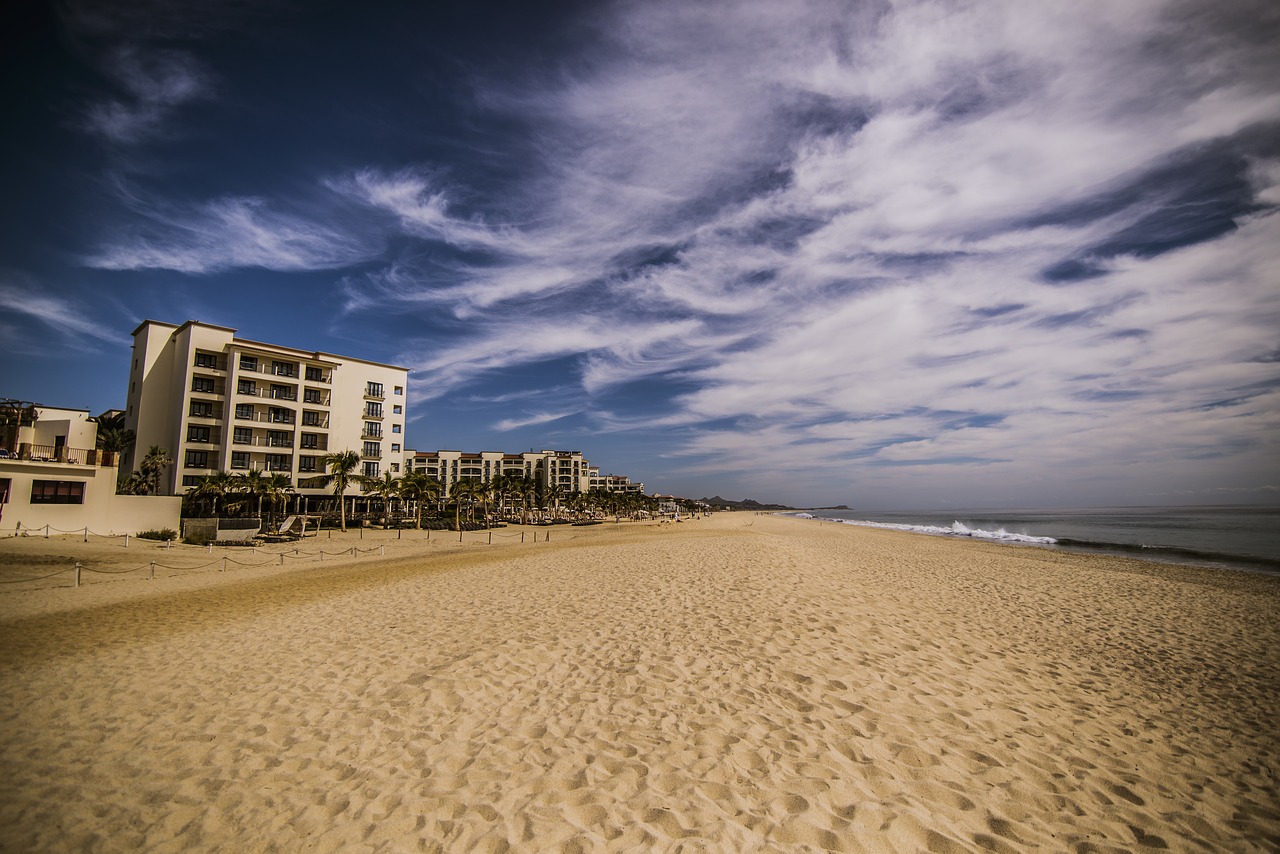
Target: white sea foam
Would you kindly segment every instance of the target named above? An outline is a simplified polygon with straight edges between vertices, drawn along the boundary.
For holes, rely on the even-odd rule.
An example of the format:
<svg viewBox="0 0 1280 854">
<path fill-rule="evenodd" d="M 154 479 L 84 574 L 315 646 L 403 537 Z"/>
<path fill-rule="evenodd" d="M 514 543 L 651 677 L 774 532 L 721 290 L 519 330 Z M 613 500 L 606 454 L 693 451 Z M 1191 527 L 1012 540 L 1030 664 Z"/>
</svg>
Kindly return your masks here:
<svg viewBox="0 0 1280 854">
<path fill-rule="evenodd" d="M 969 527 L 961 522 L 955 520 L 951 526 L 919 525 L 887 523 L 863 520 L 823 519 L 825 521 L 876 528 L 945 536 L 960 536 L 980 539 L 1043 545 L 1051 545 L 1057 542 L 1056 538 L 1035 536 L 1027 534 L 1010 532 L 1002 528 L 993 531 Z M 796 514 L 798 518 L 820 518 L 809 514 Z"/>
</svg>

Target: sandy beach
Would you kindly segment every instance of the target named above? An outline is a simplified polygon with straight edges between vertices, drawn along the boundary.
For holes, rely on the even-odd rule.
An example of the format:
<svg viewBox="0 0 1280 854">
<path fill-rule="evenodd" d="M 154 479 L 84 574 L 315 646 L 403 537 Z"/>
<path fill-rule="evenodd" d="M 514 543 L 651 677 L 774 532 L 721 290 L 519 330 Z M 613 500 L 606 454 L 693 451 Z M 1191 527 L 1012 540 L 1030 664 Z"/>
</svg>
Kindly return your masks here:
<svg viewBox="0 0 1280 854">
<path fill-rule="evenodd" d="M 729 513 L 680 524 L 558 527 L 537 544 L 510 527 L 490 545 L 483 535 L 365 532 L 255 551 L 33 537 L 0 541 L 0 849 L 16 851 L 1136 851 L 1280 851 L 1280 579 L 922 536 L 764 515 Z M 78 560 L 87 568 L 77 589 L 64 569 Z M 287 553 L 331 549 L 323 561 Z"/>
</svg>

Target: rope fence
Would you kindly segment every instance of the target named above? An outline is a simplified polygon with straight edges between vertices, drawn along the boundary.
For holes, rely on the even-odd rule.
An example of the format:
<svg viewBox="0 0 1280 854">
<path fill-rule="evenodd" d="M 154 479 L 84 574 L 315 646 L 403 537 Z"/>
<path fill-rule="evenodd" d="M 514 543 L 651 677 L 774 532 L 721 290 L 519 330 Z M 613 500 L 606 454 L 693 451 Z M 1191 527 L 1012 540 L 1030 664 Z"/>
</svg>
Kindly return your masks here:
<svg viewBox="0 0 1280 854">
<path fill-rule="evenodd" d="M 113 576 L 120 576 L 146 571 L 148 580 L 154 580 L 156 568 L 176 573 L 194 572 L 216 566 L 220 572 L 225 572 L 230 564 L 240 567 L 253 568 L 271 565 L 284 566 L 288 558 L 297 560 L 315 558 L 322 563 L 327 558 L 356 557 L 375 553 L 385 557 L 385 544 L 363 549 L 355 545 L 336 551 L 305 551 L 297 547 L 291 551 L 281 551 L 269 560 L 246 562 L 226 555 L 196 566 L 176 566 L 150 561 L 145 565 L 124 569 L 106 569 L 89 566 L 81 561 L 75 561 L 73 566 L 63 567 L 45 574 L 21 578 L 0 579 L 0 585 L 20 584 L 41 581 L 68 573 L 72 574 L 74 587 L 80 588 L 84 572 Z M 468 534 L 482 536 L 483 542 L 473 535 L 469 541 L 473 544 L 493 544 L 495 536 L 500 540 L 519 540 L 521 544 L 540 542 L 539 533 L 543 534 L 541 542 L 552 542 L 552 530 L 502 533 L 493 529 L 471 531 L 459 531 L 458 543 L 466 543 Z M 10 536 L 30 535 L 42 532 L 47 540 L 51 534 L 82 534 L 86 543 L 90 535 L 105 538 L 123 538 L 127 547 L 131 534 L 99 534 L 86 528 L 66 530 L 46 526 L 25 529 L 18 523 L 18 533 Z M 556 538 L 557 542 L 577 540 L 579 536 L 560 532 Z M 166 550 L 173 551 L 173 540 L 162 541 Z M 250 553 L 255 557 L 258 552 L 258 546 L 250 546 Z M 206 554 L 212 554 L 213 543 L 206 545 Z M 396 540 L 402 540 L 403 530 L 397 530 Z M 431 530 L 427 528 L 424 539 L 430 541 Z"/>
</svg>

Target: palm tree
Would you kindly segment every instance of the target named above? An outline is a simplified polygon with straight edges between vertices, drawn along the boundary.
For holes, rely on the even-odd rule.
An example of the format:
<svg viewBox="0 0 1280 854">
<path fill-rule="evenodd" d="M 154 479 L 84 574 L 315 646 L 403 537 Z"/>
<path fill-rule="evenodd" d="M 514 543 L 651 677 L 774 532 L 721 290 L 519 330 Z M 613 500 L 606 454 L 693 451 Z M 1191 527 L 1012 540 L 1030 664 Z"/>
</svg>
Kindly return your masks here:
<svg viewBox="0 0 1280 854">
<path fill-rule="evenodd" d="M 457 530 L 461 531 L 461 506 L 464 499 L 469 500 L 469 518 L 474 522 L 474 502 L 487 495 L 487 486 L 475 478 L 466 478 L 458 481 L 454 486 L 450 494 L 455 500 L 455 519 Z"/>
<path fill-rule="evenodd" d="M 422 506 L 425 501 L 437 498 L 442 490 L 442 486 L 439 481 L 429 477 L 425 472 L 408 471 L 400 479 L 400 494 L 403 499 L 415 502 L 415 528 L 421 529 Z"/>
<path fill-rule="evenodd" d="M 244 494 L 248 500 L 256 501 L 256 510 L 260 520 L 262 516 L 262 506 L 266 490 L 267 477 L 262 470 L 256 468 L 247 470 L 236 477 L 236 484 L 240 492 Z"/>
<path fill-rule="evenodd" d="M 281 505 L 287 506 L 289 497 L 294 491 L 293 485 L 289 476 L 281 472 L 272 472 L 263 480 L 259 503 L 259 514 L 261 518 L 261 499 L 265 498 L 270 503 L 272 510 L 272 526 L 274 529 L 276 508 Z"/>
<path fill-rule="evenodd" d="M 359 476 L 354 473 L 360 464 L 360 455 L 351 449 L 325 455 L 321 461 L 329 473 L 309 479 L 309 482 L 320 486 L 331 486 L 340 506 L 340 524 L 342 532 L 346 532 L 345 491 L 352 483 L 357 481 Z"/>
<path fill-rule="evenodd" d="M 187 495 L 196 502 L 209 502 L 210 515 L 218 516 L 220 508 L 220 501 L 230 493 L 236 484 L 236 479 L 230 474 L 226 472 L 216 472 L 201 477 L 197 485 L 188 490 Z"/>
<path fill-rule="evenodd" d="M 152 445 L 139 464 L 139 473 L 145 489 L 144 494 L 158 494 L 160 487 L 161 478 L 166 468 L 175 462 L 167 450 L 157 445 Z"/>
<path fill-rule="evenodd" d="M 390 517 L 390 501 L 401 493 L 401 480 L 388 471 L 383 474 L 382 478 L 363 478 L 362 482 L 364 490 L 382 498 L 384 515 Z"/>
<path fill-rule="evenodd" d="M 544 506 L 549 503 L 552 507 L 552 518 L 558 518 L 560 501 L 564 497 L 565 493 L 563 487 L 556 483 L 551 483 L 544 489 Z"/>
<path fill-rule="evenodd" d="M 135 433 L 125 427 L 125 416 L 123 412 L 116 412 L 109 415 L 105 415 L 97 417 L 96 448 L 117 455 L 129 450 L 133 446 L 135 439 Z"/>
</svg>

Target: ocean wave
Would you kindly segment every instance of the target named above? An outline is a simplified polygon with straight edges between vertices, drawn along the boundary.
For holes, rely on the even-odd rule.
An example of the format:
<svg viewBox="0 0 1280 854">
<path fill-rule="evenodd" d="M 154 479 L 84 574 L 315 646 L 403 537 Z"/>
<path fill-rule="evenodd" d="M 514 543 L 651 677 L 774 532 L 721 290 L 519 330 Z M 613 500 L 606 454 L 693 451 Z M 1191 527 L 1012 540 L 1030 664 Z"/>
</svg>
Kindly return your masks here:
<svg viewBox="0 0 1280 854">
<path fill-rule="evenodd" d="M 954 521 L 951 526 L 919 525 L 877 522 L 865 520 L 854 520 L 825 518 L 821 521 L 837 522 L 842 524 L 933 535 L 967 537 L 976 539 L 1044 545 L 1052 545 L 1058 542 L 1055 538 L 1010 532 L 1002 528 L 993 531 L 970 527 L 959 521 Z M 805 513 L 795 515 L 799 518 L 816 519 L 820 517 Z"/>
</svg>

